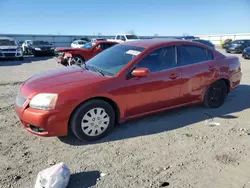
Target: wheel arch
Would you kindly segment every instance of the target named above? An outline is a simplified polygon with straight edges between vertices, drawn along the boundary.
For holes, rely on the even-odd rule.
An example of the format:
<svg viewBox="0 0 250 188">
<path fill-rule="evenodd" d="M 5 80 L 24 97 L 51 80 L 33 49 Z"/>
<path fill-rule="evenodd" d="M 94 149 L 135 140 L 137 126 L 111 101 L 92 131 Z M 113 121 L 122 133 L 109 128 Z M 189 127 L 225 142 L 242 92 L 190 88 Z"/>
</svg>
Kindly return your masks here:
<svg viewBox="0 0 250 188">
<path fill-rule="evenodd" d="M 77 56 L 81 57 L 84 61 L 86 61 L 85 57 L 83 55 L 76 52 L 72 52 L 72 56 Z"/>
<path fill-rule="evenodd" d="M 119 123 L 120 119 L 120 110 L 116 102 L 113 100 L 107 97 L 100 96 L 96 97 L 93 97 L 86 100 L 77 105 L 72 112 L 71 111 L 70 117 L 68 121 L 68 124 L 69 126 L 72 116 L 77 109 L 82 105 L 87 102 L 93 100 L 102 100 L 106 102 L 111 105 L 111 106 L 113 109 L 115 113 L 115 123 Z"/>
</svg>

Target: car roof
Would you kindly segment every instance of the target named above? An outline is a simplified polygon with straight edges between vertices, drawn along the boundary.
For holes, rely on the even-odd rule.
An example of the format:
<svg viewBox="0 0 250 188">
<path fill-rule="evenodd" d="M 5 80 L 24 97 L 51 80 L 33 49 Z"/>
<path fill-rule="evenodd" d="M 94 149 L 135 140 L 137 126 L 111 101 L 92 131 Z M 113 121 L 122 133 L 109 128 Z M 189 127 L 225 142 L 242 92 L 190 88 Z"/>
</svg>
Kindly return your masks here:
<svg viewBox="0 0 250 188">
<path fill-rule="evenodd" d="M 194 44 L 194 42 L 185 40 L 175 39 L 147 39 L 145 40 L 140 40 L 132 41 L 121 43 L 121 45 L 130 45 L 139 47 L 148 48 L 152 48 L 165 45 L 170 44 Z"/>
<path fill-rule="evenodd" d="M 7 40 L 16 41 L 12 38 L 8 37 L 0 37 L 0 40 Z"/>
</svg>

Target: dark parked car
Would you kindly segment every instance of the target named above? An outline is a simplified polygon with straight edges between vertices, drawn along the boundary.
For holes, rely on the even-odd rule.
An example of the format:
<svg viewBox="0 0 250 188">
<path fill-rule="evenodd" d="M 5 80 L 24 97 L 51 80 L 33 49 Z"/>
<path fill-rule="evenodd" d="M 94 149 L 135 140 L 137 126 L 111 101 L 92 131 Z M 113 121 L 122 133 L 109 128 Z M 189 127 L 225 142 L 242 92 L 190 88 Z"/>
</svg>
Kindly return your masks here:
<svg viewBox="0 0 250 188">
<path fill-rule="evenodd" d="M 191 41 L 201 43 L 210 47 L 214 49 L 215 49 L 215 45 L 211 42 L 207 40 L 199 39 L 195 39 Z"/>
<path fill-rule="evenodd" d="M 225 48 L 227 53 L 242 53 L 244 49 L 250 46 L 250 39 L 246 40 L 247 39 L 243 40 L 236 40 L 231 43 Z"/>
<path fill-rule="evenodd" d="M 52 45 L 51 43 L 50 45 L 50 43 L 46 41 L 34 40 L 35 41 L 31 41 L 30 40 L 29 45 L 27 45 L 25 49 L 27 54 L 31 54 L 35 56 L 44 55 L 52 55 L 50 56 L 54 55 L 55 51 L 54 53 L 54 49 Z"/>
<path fill-rule="evenodd" d="M 225 48 L 234 40 L 230 39 L 227 39 L 223 42 L 222 40 L 221 44 L 222 48 L 226 49 Z"/>
<path fill-rule="evenodd" d="M 250 59 L 250 47 L 248 47 L 244 49 L 242 55 L 243 58 L 246 59 Z"/>
</svg>

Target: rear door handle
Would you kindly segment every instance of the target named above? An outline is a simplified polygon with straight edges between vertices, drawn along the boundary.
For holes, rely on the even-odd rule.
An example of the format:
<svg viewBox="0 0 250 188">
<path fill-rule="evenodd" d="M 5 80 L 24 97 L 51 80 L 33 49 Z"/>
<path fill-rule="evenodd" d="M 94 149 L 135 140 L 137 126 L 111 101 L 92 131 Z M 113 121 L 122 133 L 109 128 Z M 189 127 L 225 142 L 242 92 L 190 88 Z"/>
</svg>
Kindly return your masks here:
<svg viewBox="0 0 250 188">
<path fill-rule="evenodd" d="M 175 79 L 179 77 L 180 76 L 174 73 L 170 74 L 169 77 L 171 79 Z"/>
</svg>

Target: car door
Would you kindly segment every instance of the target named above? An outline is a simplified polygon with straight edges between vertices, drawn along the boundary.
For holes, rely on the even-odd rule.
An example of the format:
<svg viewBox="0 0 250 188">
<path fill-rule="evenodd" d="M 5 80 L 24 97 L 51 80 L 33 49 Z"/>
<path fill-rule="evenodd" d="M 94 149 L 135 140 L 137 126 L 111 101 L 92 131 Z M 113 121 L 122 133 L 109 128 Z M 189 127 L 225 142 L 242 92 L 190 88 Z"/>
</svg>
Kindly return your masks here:
<svg viewBox="0 0 250 188">
<path fill-rule="evenodd" d="M 180 96 L 180 101 L 183 103 L 187 103 L 199 100 L 202 95 L 207 87 L 214 79 L 218 72 L 218 68 L 213 58 L 213 54 L 209 49 L 193 45 L 181 45 L 177 47 L 177 66 L 181 68 L 182 82 Z"/>
<path fill-rule="evenodd" d="M 174 106 L 179 104 L 178 98 L 180 94 L 181 68 L 175 67 L 176 63 L 176 46 L 169 46 L 171 47 L 166 47 L 155 50 L 149 54 L 136 64 L 134 68 L 147 68 L 151 71 L 147 77 L 142 77 L 138 78 L 134 77 L 128 79 L 125 87 L 126 93 L 123 100 L 127 100 L 127 105 L 126 116 L 132 116 L 134 115 L 161 109 L 168 107 Z"/>
</svg>

